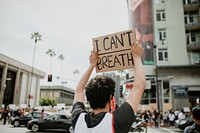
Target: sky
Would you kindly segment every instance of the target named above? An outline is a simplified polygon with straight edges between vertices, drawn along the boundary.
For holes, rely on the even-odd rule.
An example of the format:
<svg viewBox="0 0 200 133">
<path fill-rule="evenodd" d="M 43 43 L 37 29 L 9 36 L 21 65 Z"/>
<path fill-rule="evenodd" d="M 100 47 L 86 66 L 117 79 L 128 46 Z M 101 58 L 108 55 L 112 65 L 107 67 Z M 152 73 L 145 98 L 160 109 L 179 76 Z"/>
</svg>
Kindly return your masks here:
<svg viewBox="0 0 200 133">
<path fill-rule="evenodd" d="M 42 36 L 42 40 L 37 42 L 34 61 L 34 67 L 46 73 L 47 76 L 50 72 L 53 76 L 53 82 L 47 82 L 47 77 L 41 80 L 41 85 L 61 85 L 62 81 L 67 81 L 63 85 L 72 89 L 75 89 L 77 82 L 88 67 L 89 65 L 89 56 L 92 49 L 92 38 L 117 32 L 123 31 L 129 29 L 127 2 L 126 0 L 0 0 L 0 53 L 30 66 L 32 66 L 33 56 L 35 43 L 33 39 L 31 39 L 31 34 L 38 31 Z M 52 57 L 52 63 L 49 55 L 45 54 L 48 49 L 52 49 L 56 54 L 56 56 Z M 62 54 L 65 59 L 61 61 L 57 57 Z M 73 74 L 74 70 L 78 70 L 80 74 Z M 91 78 L 95 75 L 95 71 L 92 72 Z M 63 77 L 62 80 L 56 77 Z M 50 71 L 50 66 L 52 67 L 51 72 Z"/>
</svg>

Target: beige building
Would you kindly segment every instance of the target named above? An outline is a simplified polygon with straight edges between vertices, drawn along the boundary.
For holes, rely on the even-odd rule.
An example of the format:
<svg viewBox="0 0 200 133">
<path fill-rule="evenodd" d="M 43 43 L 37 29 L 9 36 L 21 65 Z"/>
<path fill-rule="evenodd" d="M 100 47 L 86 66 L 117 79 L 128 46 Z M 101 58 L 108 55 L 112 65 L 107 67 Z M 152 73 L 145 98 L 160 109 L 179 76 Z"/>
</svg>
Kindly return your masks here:
<svg viewBox="0 0 200 133">
<path fill-rule="evenodd" d="M 40 98 L 51 97 L 51 98 L 55 98 L 57 104 L 58 103 L 65 103 L 66 107 L 67 105 L 71 105 L 73 104 L 74 96 L 74 90 L 71 89 L 61 85 L 59 86 L 54 85 L 52 86 L 48 85 L 50 86 L 41 86 L 40 89 Z"/>
<path fill-rule="evenodd" d="M 32 106 L 37 106 L 39 102 L 40 84 L 40 80 L 44 78 L 45 77 L 45 73 L 39 70 L 34 68 L 32 70 L 32 67 L 25 64 L 0 53 L 0 105 L 4 104 L 5 105 L 10 104 L 14 104 L 19 106 L 20 104 L 24 104 Z"/>
</svg>

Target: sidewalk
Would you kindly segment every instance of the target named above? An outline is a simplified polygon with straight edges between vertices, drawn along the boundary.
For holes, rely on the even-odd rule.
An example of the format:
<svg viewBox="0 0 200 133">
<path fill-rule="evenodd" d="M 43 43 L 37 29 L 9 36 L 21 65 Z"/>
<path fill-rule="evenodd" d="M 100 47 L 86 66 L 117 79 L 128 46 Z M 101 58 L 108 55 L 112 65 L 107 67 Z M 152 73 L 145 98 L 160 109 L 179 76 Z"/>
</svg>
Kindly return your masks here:
<svg viewBox="0 0 200 133">
<path fill-rule="evenodd" d="M 147 133 L 183 133 L 183 131 L 177 128 L 163 127 L 157 128 L 159 127 L 147 127 Z"/>
</svg>

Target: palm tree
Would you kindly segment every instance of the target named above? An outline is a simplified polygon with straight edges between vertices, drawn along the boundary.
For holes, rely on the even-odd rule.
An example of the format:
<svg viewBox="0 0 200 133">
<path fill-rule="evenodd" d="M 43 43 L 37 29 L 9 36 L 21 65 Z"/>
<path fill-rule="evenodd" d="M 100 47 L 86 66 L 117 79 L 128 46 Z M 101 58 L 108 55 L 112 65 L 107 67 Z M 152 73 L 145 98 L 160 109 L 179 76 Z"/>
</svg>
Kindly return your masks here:
<svg viewBox="0 0 200 133">
<path fill-rule="evenodd" d="M 61 72 L 60 77 L 61 75 L 61 82 L 63 79 L 63 71 L 62 62 L 65 58 L 61 53 L 58 57 L 59 60 L 60 58 L 61 62 Z"/>
<path fill-rule="evenodd" d="M 34 46 L 34 50 L 32 62 L 32 68 L 31 72 L 30 85 L 29 92 L 28 101 L 28 105 L 30 105 L 31 91 L 32 81 L 33 71 L 35 58 L 36 48 L 37 45 L 36 45 L 38 41 L 41 41 L 41 37 L 43 37 L 38 33 L 40 32 L 35 32 L 31 34 L 31 39 L 34 39 L 35 45 Z"/>
<path fill-rule="evenodd" d="M 50 56 L 50 73 L 52 73 L 52 57 L 56 56 L 56 54 L 52 49 L 48 49 L 48 51 L 46 51 L 46 54 Z"/>
<path fill-rule="evenodd" d="M 75 69 L 73 72 L 74 76 L 75 75 L 79 75 L 80 73 L 78 69 Z M 76 76 L 76 80 L 77 80 L 77 76 Z"/>
</svg>

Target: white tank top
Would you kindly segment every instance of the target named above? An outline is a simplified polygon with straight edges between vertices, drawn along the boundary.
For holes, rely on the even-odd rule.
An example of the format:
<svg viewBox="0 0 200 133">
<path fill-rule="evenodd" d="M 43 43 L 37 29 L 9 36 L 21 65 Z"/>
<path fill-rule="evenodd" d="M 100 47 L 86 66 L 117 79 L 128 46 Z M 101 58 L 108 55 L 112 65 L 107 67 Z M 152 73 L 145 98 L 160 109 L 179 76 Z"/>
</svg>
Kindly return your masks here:
<svg viewBox="0 0 200 133">
<path fill-rule="evenodd" d="M 87 127 L 87 123 L 85 121 L 85 114 L 87 113 L 81 113 L 77 121 L 75 126 L 75 130 L 74 133 L 113 133 L 112 128 L 113 128 L 112 115 L 111 113 L 106 113 L 103 119 L 102 120 L 97 126 L 90 128 Z"/>
</svg>

